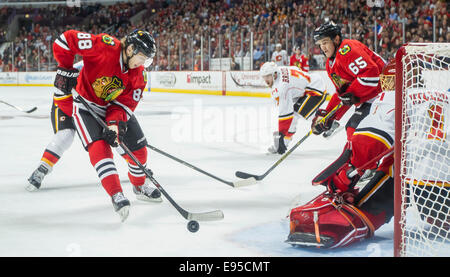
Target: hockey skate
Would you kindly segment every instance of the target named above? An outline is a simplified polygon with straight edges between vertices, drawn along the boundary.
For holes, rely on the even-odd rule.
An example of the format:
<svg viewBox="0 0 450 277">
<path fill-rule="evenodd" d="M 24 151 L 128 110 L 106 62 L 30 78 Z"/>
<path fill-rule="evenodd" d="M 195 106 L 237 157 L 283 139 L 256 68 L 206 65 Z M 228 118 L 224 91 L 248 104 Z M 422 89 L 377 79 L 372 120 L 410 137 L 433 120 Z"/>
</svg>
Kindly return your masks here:
<svg viewBox="0 0 450 277">
<path fill-rule="evenodd" d="M 159 190 L 155 188 L 152 188 L 147 182 L 140 186 L 133 186 L 133 191 L 136 195 L 136 199 L 149 202 L 162 202 L 161 194 Z"/>
<path fill-rule="evenodd" d="M 120 217 L 122 222 L 124 222 L 127 218 L 129 214 L 130 203 L 128 199 L 124 196 L 122 192 L 118 192 L 112 196 L 112 202 L 114 209 L 119 215 Z"/>
<path fill-rule="evenodd" d="M 39 189 L 44 178 L 49 172 L 49 171 L 45 166 L 41 164 L 32 174 L 28 179 L 29 183 L 25 188 L 26 190 L 31 192 Z"/>
</svg>

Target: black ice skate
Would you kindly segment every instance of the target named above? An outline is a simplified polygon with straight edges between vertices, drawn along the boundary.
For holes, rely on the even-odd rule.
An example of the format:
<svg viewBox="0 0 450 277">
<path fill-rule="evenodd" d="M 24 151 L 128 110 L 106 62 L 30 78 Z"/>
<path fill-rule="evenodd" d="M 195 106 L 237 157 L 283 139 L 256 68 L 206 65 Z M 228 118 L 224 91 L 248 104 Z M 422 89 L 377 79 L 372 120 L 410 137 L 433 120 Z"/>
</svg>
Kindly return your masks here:
<svg viewBox="0 0 450 277">
<path fill-rule="evenodd" d="M 162 202 L 161 194 L 159 190 L 155 188 L 153 188 L 147 183 L 146 183 L 141 186 L 137 187 L 138 186 L 133 186 L 133 191 L 136 195 L 136 199 L 149 202 Z"/>
<path fill-rule="evenodd" d="M 49 171 L 45 166 L 41 164 L 32 174 L 28 179 L 29 183 L 25 188 L 27 190 L 31 192 L 39 189 L 43 180 L 45 176 L 45 175 L 49 173 Z"/>
<path fill-rule="evenodd" d="M 128 199 L 124 196 L 122 192 L 118 192 L 112 196 L 112 202 L 114 209 L 119 215 L 120 217 L 122 222 L 124 222 L 127 218 L 129 214 L 130 203 Z"/>
</svg>

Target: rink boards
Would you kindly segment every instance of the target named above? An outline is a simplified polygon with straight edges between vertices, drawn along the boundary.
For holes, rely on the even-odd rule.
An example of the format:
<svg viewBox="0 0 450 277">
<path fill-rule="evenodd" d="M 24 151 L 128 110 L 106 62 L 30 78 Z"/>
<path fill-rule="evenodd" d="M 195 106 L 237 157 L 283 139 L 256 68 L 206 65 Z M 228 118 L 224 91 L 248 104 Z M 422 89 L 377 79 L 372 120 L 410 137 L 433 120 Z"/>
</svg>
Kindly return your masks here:
<svg viewBox="0 0 450 277">
<path fill-rule="evenodd" d="M 270 89 L 264 84 L 257 71 L 158 71 L 147 72 L 148 76 L 148 86 L 146 90 L 152 92 L 183 93 L 212 95 L 233 96 L 270 97 Z M 53 86 L 53 82 L 56 72 L 0 72 L 0 86 Z M 331 81 L 328 77 L 325 71 L 312 71 L 322 75 L 327 85 L 327 90 L 331 95 L 335 90 Z"/>
</svg>

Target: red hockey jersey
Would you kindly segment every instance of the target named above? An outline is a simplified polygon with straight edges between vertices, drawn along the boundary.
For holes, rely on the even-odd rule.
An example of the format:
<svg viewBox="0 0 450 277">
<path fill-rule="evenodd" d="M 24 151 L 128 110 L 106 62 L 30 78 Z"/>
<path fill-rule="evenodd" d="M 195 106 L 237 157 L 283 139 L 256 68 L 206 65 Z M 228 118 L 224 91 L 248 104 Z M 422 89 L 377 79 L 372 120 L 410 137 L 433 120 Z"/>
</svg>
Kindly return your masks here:
<svg viewBox="0 0 450 277">
<path fill-rule="evenodd" d="M 135 109 L 141 97 L 146 85 L 146 76 L 143 66 L 133 69 L 126 70 L 122 58 L 122 49 L 119 40 L 107 34 L 101 34 L 95 35 L 74 30 L 70 30 L 63 33 L 55 42 L 53 46 L 54 54 L 59 66 L 66 68 L 72 68 L 75 55 L 82 55 L 84 64 L 77 81 L 77 85 L 76 89 L 77 93 L 87 100 L 101 106 L 106 107 L 106 121 L 113 120 L 126 121 Z"/>
<path fill-rule="evenodd" d="M 329 102 L 326 109 L 329 112 L 341 102 L 337 95 L 342 95 L 347 93 L 351 93 L 360 99 L 361 104 L 377 96 L 381 91 L 381 87 L 379 83 L 379 77 L 385 64 L 384 60 L 362 43 L 356 40 L 344 39 L 338 48 L 334 59 L 328 58 L 326 62 L 326 70 L 330 79 L 332 80 L 336 88 L 336 92 L 332 97 Z M 350 107 L 344 105 L 336 114 L 335 118 L 339 120 Z"/>
<path fill-rule="evenodd" d="M 308 72 L 309 70 L 309 63 L 308 58 L 304 55 L 302 54 L 298 59 L 296 54 L 293 54 L 290 58 L 290 66 L 296 66 L 303 71 Z"/>
</svg>

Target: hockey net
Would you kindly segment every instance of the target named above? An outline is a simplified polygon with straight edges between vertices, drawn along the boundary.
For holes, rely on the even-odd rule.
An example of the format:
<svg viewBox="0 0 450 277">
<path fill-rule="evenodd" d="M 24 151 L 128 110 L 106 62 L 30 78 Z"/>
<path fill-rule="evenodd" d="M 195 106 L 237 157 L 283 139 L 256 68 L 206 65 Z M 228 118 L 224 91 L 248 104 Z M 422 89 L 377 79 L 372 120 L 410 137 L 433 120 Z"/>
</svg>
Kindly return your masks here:
<svg viewBox="0 0 450 277">
<path fill-rule="evenodd" d="M 396 54 L 396 126 L 395 155 L 395 174 L 394 251 L 395 256 L 450 256 L 450 144 L 450 70 L 450 43 L 440 43 L 420 44 L 413 43 L 403 46 Z"/>
</svg>

